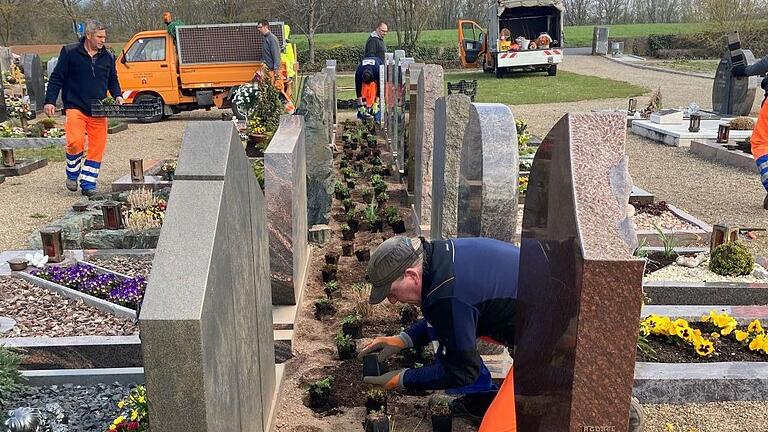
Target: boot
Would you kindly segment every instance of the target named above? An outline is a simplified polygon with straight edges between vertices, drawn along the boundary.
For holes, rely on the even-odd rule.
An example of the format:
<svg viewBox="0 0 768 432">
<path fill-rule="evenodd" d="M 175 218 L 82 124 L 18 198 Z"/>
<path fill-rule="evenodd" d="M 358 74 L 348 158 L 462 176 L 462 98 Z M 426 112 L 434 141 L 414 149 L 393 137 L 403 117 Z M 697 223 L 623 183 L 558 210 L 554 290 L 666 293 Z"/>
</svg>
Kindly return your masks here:
<svg viewBox="0 0 768 432">
<path fill-rule="evenodd" d="M 768 210 L 768 194 L 767 194 L 764 200 L 763 204 L 763 208 L 767 210 Z"/>
<path fill-rule="evenodd" d="M 78 181 L 76 180 L 71 180 L 67 179 L 65 184 L 67 189 L 70 191 L 77 191 L 78 189 Z"/>
</svg>

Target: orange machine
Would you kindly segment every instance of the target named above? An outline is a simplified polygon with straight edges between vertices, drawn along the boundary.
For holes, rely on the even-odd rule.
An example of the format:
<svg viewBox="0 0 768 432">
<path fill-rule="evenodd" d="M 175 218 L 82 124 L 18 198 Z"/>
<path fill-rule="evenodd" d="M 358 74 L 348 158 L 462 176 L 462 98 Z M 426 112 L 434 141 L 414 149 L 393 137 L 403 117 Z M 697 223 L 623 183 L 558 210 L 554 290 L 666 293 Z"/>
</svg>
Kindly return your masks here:
<svg viewBox="0 0 768 432">
<path fill-rule="evenodd" d="M 250 82 L 262 68 L 261 55 L 262 37 L 254 24 L 184 25 L 175 28 L 175 35 L 170 35 L 168 31 L 162 30 L 140 32 L 133 36 L 117 56 L 116 65 L 125 100 L 130 103 L 151 102 L 161 102 L 164 108 L 162 114 L 138 119 L 145 122 L 157 122 L 173 114 L 189 110 L 217 108 L 232 108 L 236 116 L 243 117 L 231 103 L 232 96 L 238 86 Z M 283 36 L 283 22 L 270 23 L 271 30 L 278 38 L 283 49 L 286 42 Z"/>
</svg>

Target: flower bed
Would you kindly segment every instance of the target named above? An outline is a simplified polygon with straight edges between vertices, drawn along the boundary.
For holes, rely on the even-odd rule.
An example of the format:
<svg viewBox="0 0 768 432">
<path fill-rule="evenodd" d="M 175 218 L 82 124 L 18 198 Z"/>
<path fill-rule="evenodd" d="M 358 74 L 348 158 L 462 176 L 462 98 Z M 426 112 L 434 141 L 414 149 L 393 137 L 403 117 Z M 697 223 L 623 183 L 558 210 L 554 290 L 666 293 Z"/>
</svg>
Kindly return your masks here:
<svg viewBox="0 0 768 432">
<path fill-rule="evenodd" d="M 707 315 L 702 316 L 699 321 L 690 323 L 683 319 L 673 319 L 669 317 L 652 314 L 640 322 L 640 341 L 637 356 L 638 361 L 670 363 L 691 362 L 714 362 L 735 361 L 768 362 L 768 338 L 760 321 L 754 320 L 746 325 L 741 325 L 732 317 L 726 313 L 711 312 Z"/>
<path fill-rule="evenodd" d="M 146 287 L 146 279 L 142 276 L 131 278 L 122 278 L 112 273 L 103 273 L 88 264 L 78 263 L 67 267 L 49 266 L 42 270 L 31 270 L 30 274 L 37 277 L 122 306 L 135 310 L 141 305 Z"/>
</svg>

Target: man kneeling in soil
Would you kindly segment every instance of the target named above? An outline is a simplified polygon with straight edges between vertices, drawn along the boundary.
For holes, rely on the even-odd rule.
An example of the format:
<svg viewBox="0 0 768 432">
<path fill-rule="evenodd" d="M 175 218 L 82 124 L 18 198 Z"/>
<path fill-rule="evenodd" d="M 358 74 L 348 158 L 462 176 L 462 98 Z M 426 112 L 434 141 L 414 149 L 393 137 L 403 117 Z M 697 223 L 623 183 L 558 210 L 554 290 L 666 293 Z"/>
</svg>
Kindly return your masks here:
<svg viewBox="0 0 768 432">
<path fill-rule="evenodd" d="M 425 346 L 430 342 L 430 330 L 434 331 L 439 344 L 435 362 L 418 369 L 401 369 L 379 376 L 364 377 L 364 381 L 387 389 L 434 390 L 462 387 L 474 383 L 481 374 L 482 360 L 476 348 L 477 338 L 484 337 L 511 348 L 513 344 L 519 258 L 519 248 L 509 243 L 487 238 L 465 238 L 429 241 L 422 238 L 410 238 L 400 236 L 387 239 L 372 254 L 366 274 L 373 287 L 370 298 L 370 304 L 379 304 L 386 298 L 392 303 L 400 302 L 421 306 L 424 318 L 397 336 L 378 337 L 362 349 L 360 357 L 379 350 L 379 361 L 384 360 L 405 348 Z M 498 432 L 515 430 L 514 393 L 511 370 L 494 403 L 506 406 L 500 414 L 491 407 L 483 420 L 480 430 Z"/>
</svg>

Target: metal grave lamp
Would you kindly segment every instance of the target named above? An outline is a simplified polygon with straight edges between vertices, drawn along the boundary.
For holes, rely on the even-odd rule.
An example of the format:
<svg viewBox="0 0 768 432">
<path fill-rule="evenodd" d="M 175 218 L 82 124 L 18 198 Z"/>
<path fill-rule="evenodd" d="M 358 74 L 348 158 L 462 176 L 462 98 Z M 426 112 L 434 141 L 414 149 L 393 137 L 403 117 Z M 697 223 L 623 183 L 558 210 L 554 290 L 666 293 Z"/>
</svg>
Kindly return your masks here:
<svg viewBox="0 0 768 432">
<path fill-rule="evenodd" d="M 11 167 L 16 165 L 16 162 L 14 154 L 14 149 L 12 148 L 2 148 L 0 151 L 2 154 L 3 165 L 6 167 Z"/>
<path fill-rule="evenodd" d="M 139 158 L 131 158 L 130 160 L 131 182 L 140 182 L 144 181 L 144 177 L 143 160 Z"/>
<path fill-rule="evenodd" d="M 64 261 L 63 248 L 62 231 L 61 227 L 55 226 L 51 227 L 47 227 L 40 230 L 41 237 L 43 248 L 43 253 L 49 257 L 48 262 L 56 263 Z"/>
<path fill-rule="evenodd" d="M 730 125 L 729 123 L 720 123 L 718 127 L 717 139 L 716 142 L 719 143 L 728 143 L 729 139 Z"/>
<path fill-rule="evenodd" d="M 635 98 L 630 98 L 628 101 L 628 115 L 634 115 L 637 109 L 637 99 Z"/>
<path fill-rule="evenodd" d="M 120 229 L 122 225 L 121 203 L 116 201 L 105 201 L 102 205 L 102 210 L 104 221 L 104 225 L 105 229 L 114 230 Z"/>
<path fill-rule="evenodd" d="M 691 113 L 690 115 L 688 131 L 694 133 L 695 133 L 699 132 L 700 128 L 701 120 L 701 115 L 697 113 Z"/>
</svg>

